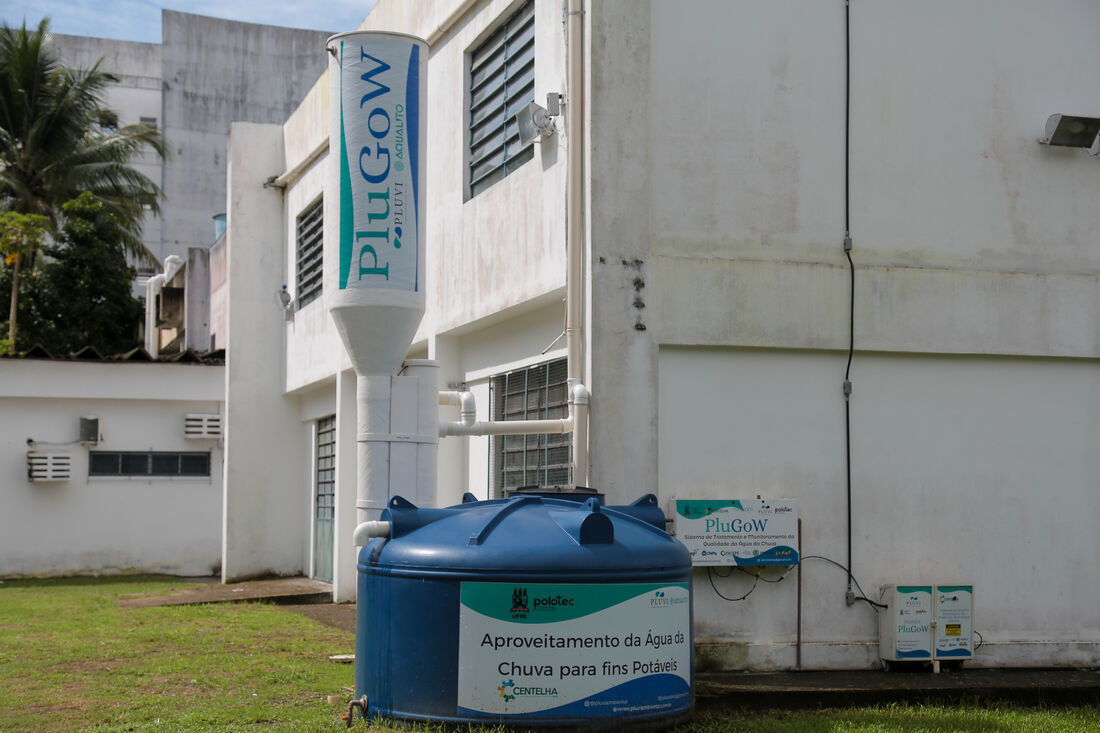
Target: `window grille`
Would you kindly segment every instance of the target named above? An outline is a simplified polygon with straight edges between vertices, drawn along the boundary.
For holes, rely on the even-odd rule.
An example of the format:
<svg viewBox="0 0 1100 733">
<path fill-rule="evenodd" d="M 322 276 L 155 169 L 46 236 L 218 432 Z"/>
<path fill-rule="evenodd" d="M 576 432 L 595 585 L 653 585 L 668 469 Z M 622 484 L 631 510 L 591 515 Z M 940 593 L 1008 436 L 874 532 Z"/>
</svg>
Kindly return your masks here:
<svg viewBox="0 0 1100 733">
<path fill-rule="evenodd" d="M 507 491 L 524 486 L 536 486 L 547 489 L 569 485 L 571 480 L 571 434 L 493 436 L 492 453 L 494 460 L 494 496 L 504 496 Z M 493 377 L 493 420 L 556 419 L 568 417 L 568 376 L 566 359 L 560 359 Z"/>
<path fill-rule="evenodd" d="M 168 477 L 172 476 L 187 477 L 209 477 L 211 473 L 211 454 L 207 452 L 139 452 L 129 451 L 123 452 L 91 451 L 89 455 L 89 476 L 128 477 Z"/>
<path fill-rule="evenodd" d="M 533 144 L 521 145 L 515 116 L 520 109 L 534 100 L 534 2 L 529 0 L 471 53 L 469 85 L 469 181 L 470 196 L 474 196 L 511 173 L 534 156 Z"/>
<path fill-rule="evenodd" d="M 322 294 L 323 275 L 323 199 L 319 198 L 298 215 L 296 230 L 296 301 L 298 310 Z"/>
</svg>

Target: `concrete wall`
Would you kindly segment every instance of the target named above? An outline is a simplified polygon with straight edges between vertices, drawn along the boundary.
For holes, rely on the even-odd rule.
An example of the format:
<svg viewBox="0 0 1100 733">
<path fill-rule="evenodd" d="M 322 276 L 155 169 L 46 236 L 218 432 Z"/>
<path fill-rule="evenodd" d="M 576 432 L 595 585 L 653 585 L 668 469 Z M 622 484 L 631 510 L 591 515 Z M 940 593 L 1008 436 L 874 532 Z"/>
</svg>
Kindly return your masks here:
<svg viewBox="0 0 1100 733">
<path fill-rule="evenodd" d="M 283 337 L 284 314 L 277 295 L 286 276 L 281 239 L 284 212 L 281 191 L 262 185 L 282 159 L 282 131 L 280 126 L 235 122 L 230 131 L 226 209 L 229 213 L 225 247 L 228 257 L 227 275 L 230 285 L 227 307 L 226 454 L 222 578 L 227 582 L 266 574 L 293 575 L 304 571 L 310 494 L 308 463 L 309 448 L 296 404 L 282 396 L 285 343 Z"/>
<path fill-rule="evenodd" d="M 185 254 L 188 247 L 207 246 L 214 240 L 212 216 L 225 212 L 226 138 L 230 122 L 282 123 L 296 107 L 328 62 L 322 46 L 329 32 L 291 29 L 237 22 L 166 10 L 162 12 L 162 49 L 164 128 L 173 156 L 165 163 L 163 187 L 166 195 L 162 254 Z M 283 172 L 273 163 L 269 176 Z"/>
<path fill-rule="evenodd" d="M 0 475 L 4 476 L 4 511 L 0 513 L 0 577 L 147 572 L 183 575 L 211 575 L 220 567 L 222 447 L 218 439 L 184 439 L 183 429 L 185 413 L 220 413 L 224 366 L 151 363 L 114 363 L 5 359 L 0 366 L 0 410 L 6 416 L 0 428 Z M 212 476 L 203 478 L 157 477 L 148 479 L 88 477 L 89 449 L 108 451 L 210 451 Z M 39 442 L 35 450 L 68 452 L 72 458 L 71 480 L 61 482 L 30 482 L 27 477 L 27 439 Z M 96 445 L 47 445 L 77 440 L 80 416 L 99 416 L 101 441 Z"/>
<path fill-rule="evenodd" d="M 1089 235 L 1100 223 L 1095 205 L 1095 161 L 1082 152 L 1037 145 L 1049 113 L 1093 109 L 1100 84 L 1091 72 L 1100 55 L 1085 29 L 1100 21 L 1100 10 L 1080 3 L 920 3 L 897 0 L 851 6 L 851 223 L 856 269 L 852 414 L 853 571 L 869 594 L 891 582 L 974 582 L 977 628 L 987 639 L 976 664 L 1095 664 L 1100 657 L 1100 627 L 1094 614 L 1100 577 L 1085 559 L 1096 552 L 1095 534 L 1077 516 L 1095 516 L 1097 463 L 1088 445 L 1097 408 L 1099 257 Z M 599 2 L 591 5 L 592 481 L 617 501 L 654 487 L 662 498 L 798 498 L 804 523 L 804 551 L 846 563 L 844 405 L 842 393 L 849 328 L 849 274 L 844 252 L 844 5 L 793 2 Z M 761 587 L 737 605 L 717 599 L 704 573 L 696 573 L 696 624 L 704 662 L 732 669 L 793 666 L 794 580 Z M 844 606 L 845 572 L 819 560 L 804 563 L 804 665 L 814 667 L 870 666 L 877 656 L 875 616 L 866 604 Z M 752 580 L 736 576 L 719 582 L 725 595 L 740 596 Z"/>
<path fill-rule="evenodd" d="M 1100 228 L 1100 212 L 1093 204 L 1095 161 L 1082 152 L 1044 148 L 1036 143 L 1051 112 L 1087 113 L 1100 88 L 1093 73 L 1100 51 L 1087 35 L 1100 10 L 1074 2 L 997 4 L 891 1 L 852 6 L 850 229 L 856 270 L 852 415 L 853 573 L 872 597 L 883 583 L 955 582 L 976 584 L 976 627 L 987 639 L 976 665 L 1097 664 L 1100 654 L 1094 538 L 1096 460 L 1087 440 L 1097 429 L 1100 262 L 1088 234 Z M 798 498 L 804 525 L 803 553 L 847 563 L 843 381 L 849 332 L 849 270 L 842 246 L 845 234 L 845 27 L 844 4 L 700 0 L 678 3 L 602 0 L 587 7 L 587 380 L 592 390 L 592 483 L 617 503 L 651 491 L 661 498 Z M 506 2 L 414 4 L 382 1 L 363 27 L 417 34 L 431 40 L 428 116 L 428 309 L 409 354 L 439 359 L 443 384 L 465 384 L 484 398 L 492 375 L 557 355 L 540 353 L 560 334 L 564 277 L 564 133 L 538 146 L 534 160 L 480 196 L 465 200 L 463 145 L 465 54 L 516 6 Z M 703 572 L 694 578 L 700 663 L 734 670 L 793 667 L 796 572 L 804 584 L 803 664 L 808 667 L 866 667 L 876 663 L 876 618 L 868 604 L 845 605 L 846 573 L 823 560 L 809 560 L 781 584 L 764 584 L 736 606 L 717 597 Z M 349 427 L 351 375 L 323 306 L 315 302 L 284 326 L 286 367 L 269 357 L 235 378 L 251 380 L 246 424 L 278 427 L 288 454 L 306 451 L 305 404 L 329 404 Z M 283 271 L 292 265 L 294 217 L 324 188 L 324 79 L 283 128 L 283 141 L 255 134 L 241 148 L 303 172 L 285 191 L 280 222 L 243 224 L 238 240 L 258 254 L 280 238 Z M 536 4 L 536 99 L 563 89 L 565 72 L 560 3 Z M 440 451 L 438 501 L 449 504 L 466 488 L 485 493 L 487 442 L 470 440 L 457 450 L 445 441 Z M 338 470 L 338 512 L 348 511 L 350 471 Z M 744 593 L 746 577 L 716 579 L 726 595 Z M 251 269 L 271 292 L 277 270 Z M 299 412 L 271 412 L 276 397 L 298 405 Z M 338 540 L 337 578 L 350 560 Z"/>
<path fill-rule="evenodd" d="M 100 69 L 116 75 L 119 79 L 118 84 L 110 86 L 105 93 L 104 104 L 119 115 L 120 125 L 140 124 L 144 118 L 154 120 L 157 127 L 162 127 L 161 48 L 159 44 L 130 42 L 60 34 L 51 34 L 52 43 L 65 65 L 80 69 L 88 69 L 98 63 Z M 153 151 L 146 151 L 131 162 L 133 167 L 160 186 L 162 178 L 162 161 Z M 153 254 L 160 257 L 161 219 L 150 214 L 146 216 L 143 225 L 143 240 Z"/>
</svg>

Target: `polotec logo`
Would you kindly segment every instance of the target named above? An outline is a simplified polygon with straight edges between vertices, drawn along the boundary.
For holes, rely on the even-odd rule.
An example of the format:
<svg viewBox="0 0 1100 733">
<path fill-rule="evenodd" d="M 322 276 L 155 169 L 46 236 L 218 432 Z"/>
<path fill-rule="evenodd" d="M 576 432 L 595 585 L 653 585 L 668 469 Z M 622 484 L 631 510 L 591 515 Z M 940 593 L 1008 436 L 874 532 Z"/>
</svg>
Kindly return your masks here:
<svg viewBox="0 0 1100 733">
<path fill-rule="evenodd" d="M 513 588 L 511 613 L 513 619 L 525 618 L 529 612 L 528 603 L 528 596 L 526 588 L 517 587 Z"/>
</svg>

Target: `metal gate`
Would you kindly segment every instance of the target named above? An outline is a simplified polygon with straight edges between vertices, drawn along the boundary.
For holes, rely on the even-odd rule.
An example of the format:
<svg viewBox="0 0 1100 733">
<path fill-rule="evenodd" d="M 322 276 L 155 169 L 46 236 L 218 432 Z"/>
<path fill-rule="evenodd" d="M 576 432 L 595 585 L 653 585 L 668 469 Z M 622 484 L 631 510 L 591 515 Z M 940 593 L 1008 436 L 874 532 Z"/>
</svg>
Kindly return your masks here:
<svg viewBox="0 0 1100 733">
<path fill-rule="evenodd" d="M 316 485 L 313 577 L 331 583 L 333 578 L 333 546 L 335 471 L 336 422 L 334 416 L 318 420 L 316 424 Z"/>
</svg>

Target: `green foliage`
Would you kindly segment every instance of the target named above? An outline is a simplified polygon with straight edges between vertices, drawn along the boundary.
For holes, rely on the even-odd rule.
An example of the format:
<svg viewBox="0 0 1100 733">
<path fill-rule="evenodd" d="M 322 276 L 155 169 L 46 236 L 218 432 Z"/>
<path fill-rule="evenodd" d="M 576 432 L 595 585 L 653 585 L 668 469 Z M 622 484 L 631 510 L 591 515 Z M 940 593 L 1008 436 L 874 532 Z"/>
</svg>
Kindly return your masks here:
<svg viewBox="0 0 1100 733">
<path fill-rule="evenodd" d="M 104 92 L 119 78 L 100 70 L 98 64 L 85 71 L 63 67 L 47 41 L 49 19 L 43 19 L 36 30 L 0 25 L 0 209 L 46 216 L 55 227 L 60 224 L 62 204 L 87 190 L 96 196 L 119 223 L 123 247 L 130 257 L 155 265 L 155 259 L 140 240 L 145 210 L 158 211 L 159 188 L 153 181 L 130 166 L 130 161 L 148 148 L 164 155 L 164 140 L 154 128 L 142 124 L 117 128 L 118 116 L 103 105 Z"/>
<path fill-rule="evenodd" d="M 20 280 L 20 327 L 17 333 L 17 349 L 24 352 L 37 342 L 56 355 L 71 353 L 90 344 L 104 354 L 122 353 L 138 345 L 137 333 L 144 314 L 143 303 L 132 296 L 132 282 L 137 272 L 126 262 L 119 235 L 120 224 L 104 203 L 87 192 L 63 206 L 64 221 L 59 244 L 46 250 L 48 255 L 36 269 L 25 271 Z M 10 276 L 0 279 L 0 296 L 10 292 Z"/>
<path fill-rule="evenodd" d="M 5 265 L 13 265 L 16 257 L 34 253 L 40 248 L 50 224 L 49 220 L 45 216 L 34 214 L 25 214 L 13 211 L 0 212 L 0 252 L 3 256 Z"/>
</svg>

